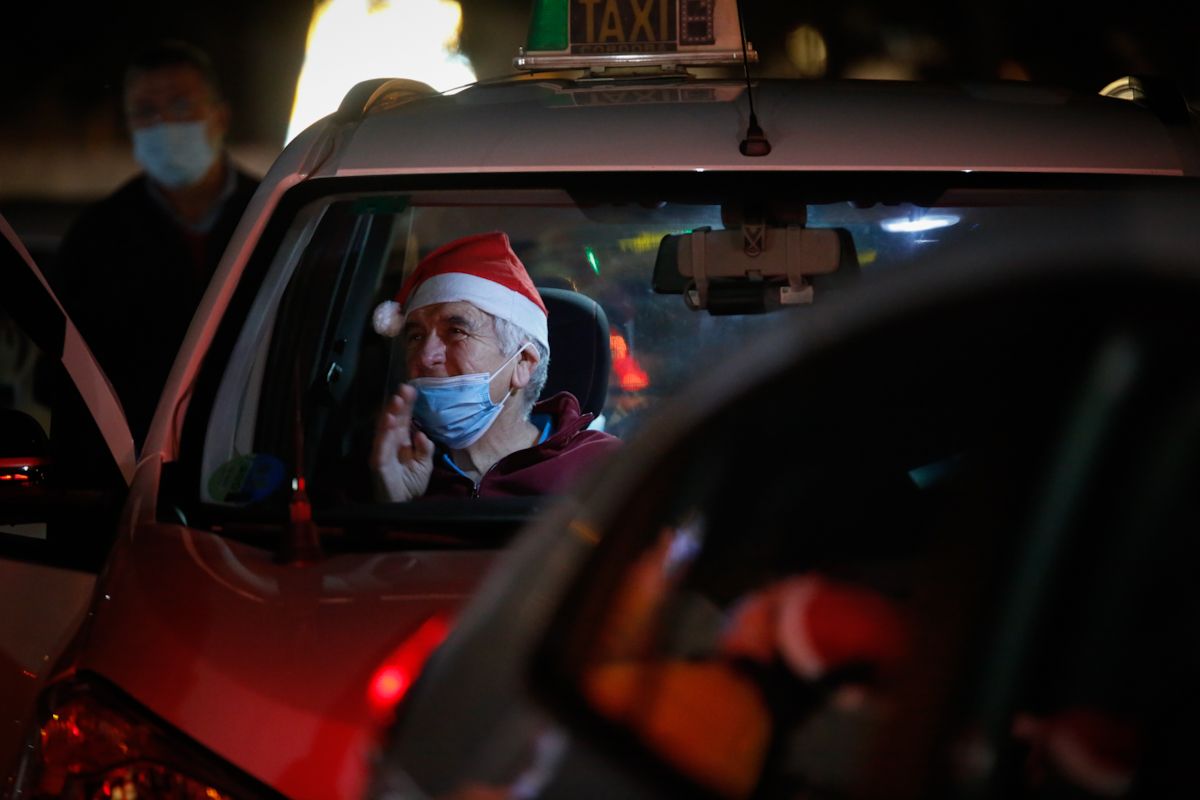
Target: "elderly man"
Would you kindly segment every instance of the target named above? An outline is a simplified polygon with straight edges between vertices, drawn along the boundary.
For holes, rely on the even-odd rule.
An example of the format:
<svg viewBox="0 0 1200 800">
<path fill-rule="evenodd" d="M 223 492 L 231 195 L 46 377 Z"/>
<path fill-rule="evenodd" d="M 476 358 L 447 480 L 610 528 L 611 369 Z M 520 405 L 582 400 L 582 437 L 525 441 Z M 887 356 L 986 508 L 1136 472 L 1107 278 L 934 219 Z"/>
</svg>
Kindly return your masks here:
<svg viewBox="0 0 1200 800">
<path fill-rule="evenodd" d="M 144 438 L 164 383 L 194 311 L 258 182 L 234 167 L 223 147 L 230 123 L 230 108 L 221 95 L 214 67 L 203 52 L 186 43 L 169 41 L 153 45 L 135 56 L 126 69 L 123 94 L 125 118 L 132 138 L 133 156 L 143 170 L 111 195 L 84 210 L 64 238 L 57 258 L 56 289 L 114 385 L 138 444 Z"/>
<path fill-rule="evenodd" d="M 561 490 L 584 469 L 619 446 L 618 438 L 587 428 L 592 416 L 581 414 L 577 399 L 565 391 L 537 404 L 546 379 L 549 356 L 546 307 L 504 233 L 486 233 L 452 241 L 428 255 L 402 285 L 395 302 L 382 304 L 374 321 L 378 332 L 401 337 L 409 379 L 389 401 L 378 421 L 371 464 L 381 498 L 394 501 L 436 496 L 512 496 L 551 493 Z"/>
</svg>

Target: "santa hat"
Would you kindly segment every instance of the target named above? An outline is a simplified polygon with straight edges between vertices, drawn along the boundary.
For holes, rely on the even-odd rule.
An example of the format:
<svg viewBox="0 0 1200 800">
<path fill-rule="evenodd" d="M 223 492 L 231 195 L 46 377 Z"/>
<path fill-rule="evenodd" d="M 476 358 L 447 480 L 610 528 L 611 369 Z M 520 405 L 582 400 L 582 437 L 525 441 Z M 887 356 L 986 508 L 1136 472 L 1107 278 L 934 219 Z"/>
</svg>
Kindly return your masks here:
<svg viewBox="0 0 1200 800">
<path fill-rule="evenodd" d="M 777 644 L 782 658 L 795 672 L 811 680 L 820 679 L 835 669 L 859 663 L 878 669 L 892 669 L 902 661 L 908 649 L 908 634 L 906 621 L 897 607 L 881 594 L 868 588 L 811 574 L 785 580 L 780 589 L 781 596 L 777 620 Z"/>
<path fill-rule="evenodd" d="M 425 257 L 402 285 L 394 301 L 388 301 L 377 307 L 373 321 L 375 330 L 383 336 L 395 337 L 403 328 L 405 316 L 416 309 L 440 303 L 465 301 L 495 317 L 513 323 L 548 348 L 547 310 L 526 269 L 512 249 L 508 237 L 501 231 L 460 238 L 443 245 Z"/>
<path fill-rule="evenodd" d="M 749 595 L 737 604 L 721 637 L 720 648 L 724 654 L 766 663 L 778 656 L 798 675 L 808 680 L 821 680 L 836 670 L 858 665 L 879 671 L 895 669 L 908 653 L 909 630 L 905 614 L 887 598 L 870 588 L 826 577 L 816 573 L 808 573 L 781 580 Z"/>
</svg>

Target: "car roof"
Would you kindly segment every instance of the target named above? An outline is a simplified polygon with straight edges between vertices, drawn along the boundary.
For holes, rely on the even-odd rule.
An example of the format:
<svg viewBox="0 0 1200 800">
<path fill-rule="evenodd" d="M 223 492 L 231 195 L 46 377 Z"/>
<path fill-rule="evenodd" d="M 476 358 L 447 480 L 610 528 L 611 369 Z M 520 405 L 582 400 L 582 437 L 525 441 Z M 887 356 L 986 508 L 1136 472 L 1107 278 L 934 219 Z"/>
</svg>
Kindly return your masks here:
<svg viewBox="0 0 1200 800">
<path fill-rule="evenodd" d="M 1138 103 L 1023 83 L 910 83 L 906 82 L 758 80 L 754 85 L 755 114 L 772 147 L 764 157 L 744 157 L 737 147 L 746 134 L 748 106 L 744 81 L 675 78 L 665 79 L 584 80 L 532 79 L 473 85 L 458 93 L 420 98 L 391 108 L 367 109 L 319 173 L 342 175 L 448 172 L 677 170 L 733 170 L 885 171 L 1182 175 L 1200 172 L 1194 134 L 1187 125 L 1174 129 Z"/>
</svg>

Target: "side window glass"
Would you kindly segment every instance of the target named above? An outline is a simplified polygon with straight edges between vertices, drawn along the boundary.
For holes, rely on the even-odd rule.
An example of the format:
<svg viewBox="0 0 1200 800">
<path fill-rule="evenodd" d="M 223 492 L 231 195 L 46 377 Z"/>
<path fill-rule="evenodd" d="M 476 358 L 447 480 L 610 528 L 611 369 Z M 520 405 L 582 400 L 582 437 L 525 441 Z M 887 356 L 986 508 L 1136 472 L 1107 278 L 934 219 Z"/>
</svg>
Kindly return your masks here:
<svg viewBox="0 0 1200 800">
<path fill-rule="evenodd" d="M 115 532 L 115 513 L 124 494 L 122 479 L 90 414 L 59 361 L 44 354 L 13 318 L 0 310 L 0 509 L 0 544 L 8 554 L 88 569 L 97 568 Z"/>
<path fill-rule="evenodd" d="M 321 502 L 369 501 L 371 479 L 367 471 L 369 447 L 378 410 L 385 400 L 388 387 L 401 377 L 393 372 L 391 341 L 373 333 L 371 315 L 378 301 L 395 293 L 396 286 L 381 288 L 390 278 L 384 275 L 395 229 L 402 228 L 390 214 L 378 214 L 351 201 L 333 205 L 322 222 L 318 247 L 309 248 L 284 294 L 274 329 L 261 408 L 300 409 L 299 419 L 292 413 L 275 416 L 275 425 L 258 429 L 259 444 L 293 458 L 297 423 L 302 430 L 303 460 L 313 497 Z M 400 278 L 398 266 L 391 278 Z"/>
<path fill-rule="evenodd" d="M 7 485 L 27 484 L 34 485 L 45 483 L 50 475 L 50 450 L 48 432 L 50 428 L 52 383 L 59 378 L 54 366 L 42 357 L 39 349 L 12 318 L 0 310 L 0 411 L 3 415 L 4 427 L 0 434 L 0 481 Z"/>
<path fill-rule="evenodd" d="M 300 421 L 307 427 L 309 415 L 328 405 L 328 397 L 318 395 L 322 377 L 343 389 L 352 383 L 345 373 L 345 360 L 355 357 L 349 342 L 339 339 L 339 304 L 347 303 L 348 277 L 362 274 L 358 267 L 365 257 L 362 239 L 370 226 L 349 213 L 349 203 L 317 204 L 302 211 L 279 252 L 238 340 L 222 381 L 207 432 L 202 469 L 201 496 L 220 504 L 241 505 L 280 498 L 294 472 L 297 428 L 296 397 L 302 398 Z M 320 377 L 316 360 L 321 354 L 332 359 Z M 303 430 L 306 448 L 314 439 Z"/>
</svg>

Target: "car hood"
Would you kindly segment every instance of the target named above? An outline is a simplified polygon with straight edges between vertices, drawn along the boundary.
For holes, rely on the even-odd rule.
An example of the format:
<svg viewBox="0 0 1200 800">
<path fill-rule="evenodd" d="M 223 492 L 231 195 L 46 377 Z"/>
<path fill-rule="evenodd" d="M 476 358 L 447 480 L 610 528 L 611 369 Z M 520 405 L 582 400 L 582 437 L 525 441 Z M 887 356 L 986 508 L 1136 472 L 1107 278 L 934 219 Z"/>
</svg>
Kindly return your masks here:
<svg viewBox="0 0 1200 800">
<path fill-rule="evenodd" d="M 96 597 L 93 620 L 75 668 L 101 674 L 181 731 L 240 768 L 292 798 L 347 798 L 361 796 L 374 739 L 384 721 L 372 712 L 367 693 L 373 672 L 420 624 L 439 611 L 455 610 L 477 585 L 495 553 L 477 551 L 426 551 L 337 555 L 305 567 L 275 564 L 271 552 L 180 526 L 144 525 L 120 541 L 112 566 Z"/>
</svg>

